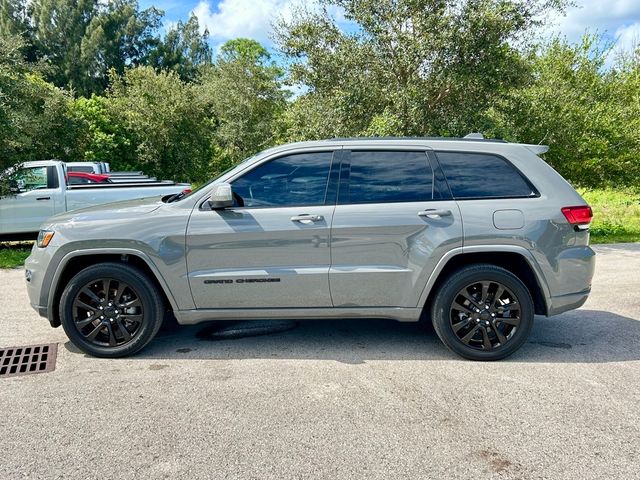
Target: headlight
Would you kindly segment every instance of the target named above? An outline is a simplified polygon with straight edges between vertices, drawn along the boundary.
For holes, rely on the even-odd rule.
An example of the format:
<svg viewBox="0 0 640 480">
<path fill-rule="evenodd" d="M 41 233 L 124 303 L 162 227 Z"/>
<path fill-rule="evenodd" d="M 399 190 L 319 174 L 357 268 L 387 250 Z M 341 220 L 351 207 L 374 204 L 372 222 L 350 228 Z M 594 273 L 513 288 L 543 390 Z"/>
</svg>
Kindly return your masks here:
<svg viewBox="0 0 640 480">
<path fill-rule="evenodd" d="M 53 237 L 55 232 L 54 231 L 46 230 L 40 230 L 37 240 L 37 245 L 39 248 L 43 248 L 47 247 Z"/>
</svg>

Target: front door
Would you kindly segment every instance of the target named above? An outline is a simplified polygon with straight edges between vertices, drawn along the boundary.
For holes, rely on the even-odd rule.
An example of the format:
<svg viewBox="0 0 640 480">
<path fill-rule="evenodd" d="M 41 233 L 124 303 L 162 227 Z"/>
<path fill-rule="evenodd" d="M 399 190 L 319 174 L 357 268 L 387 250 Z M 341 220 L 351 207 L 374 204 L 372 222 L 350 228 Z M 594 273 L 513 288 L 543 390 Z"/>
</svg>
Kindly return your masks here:
<svg viewBox="0 0 640 480">
<path fill-rule="evenodd" d="M 420 295 L 431 273 L 442 256 L 452 248 L 462 246 L 462 221 L 458 206 L 452 199 L 442 173 L 429 150 L 422 149 L 377 149 L 357 150 L 345 151 L 340 181 L 338 202 L 332 223 L 332 265 L 330 271 L 330 288 L 335 307 L 417 307 Z"/>
<path fill-rule="evenodd" d="M 196 307 L 200 309 L 306 307 L 331 307 L 328 277 L 330 262 L 330 226 L 335 206 L 335 187 L 330 189 L 330 174 L 334 152 L 327 150 L 285 155 L 262 163 L 231 182 L 236 203 L 234 207 L 222 210 L 210 210 L 207 202 L 193 210 L 187 230 L 187 263 L 191 289 Z"/>
<path fill-rule="evenodd" d="M 15 193 L 0 199 L 0 234 L 37 232 L 44 221 L 56 213 L 56 202 L 60 197 L 60 190 L 57 178 L 57 174 L 54 167 L 39 166 L 41 167 L 25 167 L 16 172 L 10 180 L 12 187 L 16 189 Z"/>
</svg>

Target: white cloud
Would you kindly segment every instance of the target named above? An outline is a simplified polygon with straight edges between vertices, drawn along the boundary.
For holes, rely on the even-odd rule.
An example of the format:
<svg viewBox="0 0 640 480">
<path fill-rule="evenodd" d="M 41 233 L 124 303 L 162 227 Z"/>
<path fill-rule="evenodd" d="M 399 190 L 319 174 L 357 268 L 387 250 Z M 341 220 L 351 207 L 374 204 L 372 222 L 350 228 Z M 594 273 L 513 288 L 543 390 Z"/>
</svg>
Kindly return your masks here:
<svg viewBox="0 0 640 480">
<path fill-rule="evenodd" d="M 211 38 L 215 41 L 223 41 L 239 37 L 252 38 L 267 45 L 271 45 L 270 37 L 273 23 L 281 18 L 290 19 L 297 8 L 302 8 L 309 10 L 317 8 L 316 1 L 295 0 L 222 0 L 212 7 L 212 0 L 201 0 L 192 12 L 197 16 L 202 29 L 208 29 Z M 332 6 L 328 9 L 330 15 L 334 17 L 339 25 L 344 28 L 348 28 L 353 24 L 344 18 L 344 13 L 341 8 Z"/>
<path fill-rule="evenodd" d="M 281 16 L 290 16 L 293 5 L 298 3 L 294 0 L 221 0 L 214 8 L 209 1 L 201 0 L 192 12 L 198 17 L 201 27 L 208 29 L 211 37 L 215 40 L 226 40 L 241 37 L 253 38 L 264 43 L 268 43 L 272 23 Z"/>
<path fill-rule="evenodd" d="M 614 33 L 623 25 L 629 25 L 640 21 L 640 1 L 636 0 L 579 0 L 577 6 L 568 9 L 566 16 L 552 15 L 552 24 L 548 30 L 564 35 L 571 41 L 577 41 L 588 30 L 593 33 L 606 33 L 614 37 Z"/>
<path fill-rule="evenodd" d="M 639 21 L 632 24 L 619 27 L 616 31 L 614 35 L 616 42 L 616 50 L 629 52 L 640 46 L 640 21 Z"/>
</svg>

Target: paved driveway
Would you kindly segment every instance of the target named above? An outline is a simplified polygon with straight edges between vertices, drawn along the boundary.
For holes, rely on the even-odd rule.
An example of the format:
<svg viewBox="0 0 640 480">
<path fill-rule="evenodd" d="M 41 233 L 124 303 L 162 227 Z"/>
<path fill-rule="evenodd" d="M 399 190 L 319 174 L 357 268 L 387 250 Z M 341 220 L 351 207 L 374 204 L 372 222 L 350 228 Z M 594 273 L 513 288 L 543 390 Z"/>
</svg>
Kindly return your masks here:
<svg viewBox="0 0 640 480">
<path fill-rule="evenodd" d="M 591 298 L 583 308 L 551 319 L 537 318 L 529 343 L 510 359 L 495 363 L 474 363 L 457 358 L 444 349 L 432 331 L 418 325 L 379 321 L 303 322 L 297 329 L 275 335 L 213 342 L 196 339 L 199 326 L 166 331 L 141 354 L 131 359 L 103 360 L 87 357 L 70 346 L 61 329 L 53 330 L 28 307 L 21 271 L 0 271 L 0 346 L 60 342 L 56 372 L 0 379 L 0 478 L 169 478 L 378 479 L 403 478 L 483 478 L 640 479 L 640 245 L 598 247 L 598 265 Z"/>
</svg>

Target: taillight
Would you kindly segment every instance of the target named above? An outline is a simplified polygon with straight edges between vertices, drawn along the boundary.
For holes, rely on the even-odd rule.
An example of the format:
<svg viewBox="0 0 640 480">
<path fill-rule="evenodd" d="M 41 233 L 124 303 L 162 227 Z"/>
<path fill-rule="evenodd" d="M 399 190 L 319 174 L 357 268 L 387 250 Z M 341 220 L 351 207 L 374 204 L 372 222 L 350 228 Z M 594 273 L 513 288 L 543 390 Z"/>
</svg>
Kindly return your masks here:
<svg viewBox="0 0 640 480">
<path fill-rule="evenodd" d="M 593 216 L 592 210 L 590 206 L 585 206 L 581 206 L 563 207 L 561 210 L 565 217 L 569 223 L 575 226 L 586 228 L 592 220 Z"/>
</svg>

